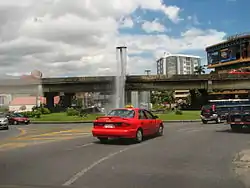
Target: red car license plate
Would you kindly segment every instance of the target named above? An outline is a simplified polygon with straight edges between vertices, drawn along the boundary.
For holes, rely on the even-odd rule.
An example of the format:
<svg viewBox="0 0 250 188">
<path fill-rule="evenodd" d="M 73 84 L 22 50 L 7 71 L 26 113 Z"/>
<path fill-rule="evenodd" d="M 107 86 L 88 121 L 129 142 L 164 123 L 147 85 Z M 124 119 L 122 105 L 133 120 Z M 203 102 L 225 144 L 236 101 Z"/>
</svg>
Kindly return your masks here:
<svg viewBox="0 0 250 188">
<path fill-rule="evenodd" d="M 107 125 L 109 124 L 105 125 L 104 124 L 104 128 L 114 128 L 116 126 L 112 125 Z"/>
</svg>

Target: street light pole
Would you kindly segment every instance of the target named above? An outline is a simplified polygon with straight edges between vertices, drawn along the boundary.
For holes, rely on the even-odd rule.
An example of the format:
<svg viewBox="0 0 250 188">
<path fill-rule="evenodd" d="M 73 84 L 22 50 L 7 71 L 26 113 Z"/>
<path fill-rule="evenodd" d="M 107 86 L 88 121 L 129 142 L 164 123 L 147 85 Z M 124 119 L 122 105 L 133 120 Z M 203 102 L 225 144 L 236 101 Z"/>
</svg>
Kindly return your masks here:
<svg viewBox="0 0 250 188">
<path fill-rule="evenodd" d="M 147 109 L 150 110 L 150 100 L 151 94 L 150 96 L 151 92 L 152 91 L 149 91 L 147 97 L 147 101 L 148 105 L 147 103 Z M 148 77 L 150 75 L 151 71 L 152 70 L 146 69 L 145 72 L 147 75 Z"/>
<path fill-rule="evenodd" d="M 151 71 L 152 70 L 146 69 L 145 72 L 147 75 L 148 77 L 150 75 Z"/>
</svg>

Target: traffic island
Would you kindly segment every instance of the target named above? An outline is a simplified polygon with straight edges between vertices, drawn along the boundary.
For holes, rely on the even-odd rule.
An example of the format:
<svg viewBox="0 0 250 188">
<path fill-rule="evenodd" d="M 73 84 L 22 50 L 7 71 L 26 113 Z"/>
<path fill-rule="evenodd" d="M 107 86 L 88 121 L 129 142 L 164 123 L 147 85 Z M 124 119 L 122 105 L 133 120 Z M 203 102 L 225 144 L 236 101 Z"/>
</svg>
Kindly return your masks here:
<svg viewBox="0 0 250 188">
<path fill-rule="evenodd" d="M 85 117 L 73 116 L 67 116 L 67 114 L 65 113 L 53 113 L 49 114 L 43 115 L 39 118 L 31 118 L 31 123 L 36 124 L 66 124 L 85 123 L 91 123 L 99 116 L 103 116 L 103 114 L 90 114 Z M 177 114 L 173 112 L 166 113 L 162 114 L 156 114 L 159 118 L 165 122 L 200 122 L 199 116 L 200 112 L 198 111 L 183 111 L 182 114 Z"/>
</svg>

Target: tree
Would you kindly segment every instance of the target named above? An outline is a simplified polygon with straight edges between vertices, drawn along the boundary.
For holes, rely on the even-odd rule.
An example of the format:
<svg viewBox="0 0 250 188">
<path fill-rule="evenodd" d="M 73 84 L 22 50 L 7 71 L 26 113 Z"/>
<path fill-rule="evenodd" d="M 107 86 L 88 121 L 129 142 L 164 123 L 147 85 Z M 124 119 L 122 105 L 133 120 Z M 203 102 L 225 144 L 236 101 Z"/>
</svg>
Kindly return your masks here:
<svg viewBox="0 0 250 188">
<path fill-rule="evenodd" d="M 160 104 L 165 102 L 169 103 L 171 109 L 171 104 L 175 102 L 174 99 L 175 101 L 174 95 L 174 91 L 157 91 L 153 93 L 152 92 L 151 99 L 152 103 L 156 104 Z"/>
<path fill-rule="evenodd" d="M 205 66 L 196 66 L 195 68 L 195 72 L 194 70 L 195 74 L 199 74 L 200 75 L 205 73 Z"/>
</svg>

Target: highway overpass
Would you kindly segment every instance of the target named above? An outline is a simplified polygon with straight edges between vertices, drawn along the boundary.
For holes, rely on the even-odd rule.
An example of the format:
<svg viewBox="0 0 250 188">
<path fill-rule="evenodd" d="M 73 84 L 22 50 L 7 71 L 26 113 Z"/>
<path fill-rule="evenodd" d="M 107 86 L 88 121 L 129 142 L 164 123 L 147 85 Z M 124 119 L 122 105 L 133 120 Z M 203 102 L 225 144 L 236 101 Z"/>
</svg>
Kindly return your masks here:
<svg viewBox="0 0 250 188">
<path fill-rule="evenodd" d="M 196 89 L 203 89 L 211 91 L 214 90 L 226 90 L 233 89 L 237 90 L 242 89 L 250 89 L 250 75 L 227 75 L 229 74 L 217 75 L 206 74 L 204 75 L 176 75 L 169 78 L 163 75 L 137 76 L 127 76 L 126 86 L 126 90 L 144 91 L 149 90 L 172 90 L 185 89 L 189 90 Z M 40 80 L 24 80 L 16 79 L 0 80 L 0 93 L 27 93 L 36 94 L 37 92 L 38 85 L 42 86 L 43 92 L 69 92 L 73 93 L 80 92 L 108 92 L 113 91 L 114 87 L 115 77 L 113 76 L 101 76 L 99 77 L 78 77 L 56 78 L 44 78 Z"/>
<path fill-rule="evenodd" d="M 195 89 L 216 90 L 239 89 L 250 89 L 250 75 L 238 76 L 240 75 L 213 75 L 208 74 L 204 75 L 179 75 L 173 76 L 169 78 L 165 76 L 156 75 L 146 76 L 127 76 L 126 86 L 126 90 L 134 90 L 138 91 L 153 90 L 168 90 L 189 89 L 187 90 Z M 44 92 L 64 92 L 68 91 L 75 92 L 95 92 L 112 91 L 114 88 L 115 77 L 111 76 L 101 76 L 99 77 L 89 77 L 55 78 L 46 78 L 42 79 L 42 83 Z"/>
</svg>

